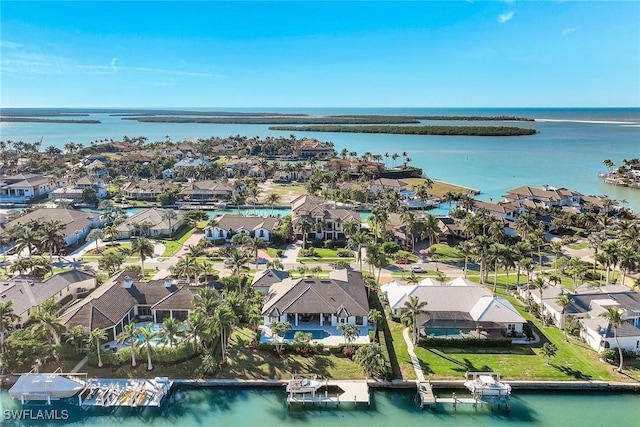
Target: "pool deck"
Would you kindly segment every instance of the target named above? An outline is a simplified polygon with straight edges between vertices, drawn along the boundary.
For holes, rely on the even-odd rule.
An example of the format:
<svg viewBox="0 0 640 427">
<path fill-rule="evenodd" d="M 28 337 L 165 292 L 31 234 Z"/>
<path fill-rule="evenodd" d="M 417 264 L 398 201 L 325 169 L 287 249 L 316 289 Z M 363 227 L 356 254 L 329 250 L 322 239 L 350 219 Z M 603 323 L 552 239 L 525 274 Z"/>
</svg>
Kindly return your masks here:
<svg viewBox="0 0 640 427">
<path fill-rule="evenodd" d="M 336 346 L 344 344 L 345 342 L 341 332 L 337 328 L 327 325 L 300 325 L 292 328 L 290 331 L 315 331 L 322 330 L 329 334 L 329 336 L 323 339 L 312 339 L 311 344 L 323 344 L 326 346 Z M 360 326 L 360 335 L 354 340 L 353 344 L 370 344 L 369 334 L 370 326 Z M 260 340 L 261 343 L 274 343 L 274 336 L 269 326 L 263 325 L 265 326 L 259 326 L 262 332 Z M 294 341 L 290 339 L 285 339 L 284 343 L 290 343 Z"/>
</svg>

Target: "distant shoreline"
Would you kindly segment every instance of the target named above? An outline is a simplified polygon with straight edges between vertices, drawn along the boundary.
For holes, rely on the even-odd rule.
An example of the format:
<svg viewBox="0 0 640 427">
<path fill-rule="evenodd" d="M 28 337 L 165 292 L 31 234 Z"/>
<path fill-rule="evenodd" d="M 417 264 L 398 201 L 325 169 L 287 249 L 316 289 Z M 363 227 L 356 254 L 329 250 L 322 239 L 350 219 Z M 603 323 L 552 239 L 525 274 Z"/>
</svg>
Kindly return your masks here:
<svg viewBox="0 0 640 427">
<path fill-rule="evenodd" d="M 16 122 L 47 123 L 54 123 L 77 124 L 98 124 L 103 123 L 99 120 L 89 119 L 49 119 L 26 117 L 0 117 L 0 122 Z"/>
<path fill-rule="evenodd" d="M 334 132 L 357 133 L 401 134 L 415 135 L 466 136 L 519 136 L 532 135 L 538 132 L 538 130 L 527 128 L 496 126 L 360 126 L 320 125 L 318 126 L 271 126 L 268 130 L 275 130 L 297 132 Z"/>
</svg>

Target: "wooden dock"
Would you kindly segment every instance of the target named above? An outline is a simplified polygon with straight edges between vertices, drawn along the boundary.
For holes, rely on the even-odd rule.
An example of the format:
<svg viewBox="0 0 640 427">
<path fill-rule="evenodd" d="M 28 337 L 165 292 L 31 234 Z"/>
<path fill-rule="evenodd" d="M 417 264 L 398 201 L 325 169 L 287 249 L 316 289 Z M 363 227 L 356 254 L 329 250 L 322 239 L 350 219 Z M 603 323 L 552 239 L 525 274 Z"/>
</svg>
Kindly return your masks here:
<svg viewBox="0 0 640 427">
<path fill-rule="evenodd" d="M 347 403 L 352 402 L 355 404 L 362 403 L 371 404 L 369 387 L 366 381 L 346 381 L 328 380 L 314 393 L 289 393 L 287 400 L 287 404 L 300 403 L 304 405 L 308 403 L 313 404 L 327 405 L 330 403 L 338 406 L 342 403 Z M 337 391 L 332 391 L 332 389 L 337 389 Z"/>
<path fill-rule="evenodd" d="M 472 405 L 475 410 L 485 405 L 490 406 L 492 410 L 496 407 L 501 408 L 503 404 L 506 411 L 509 412 L 510 408 L 510 398 L 509 394 L 501 395 L 484 395 L 480 393 L 476 393 L 471 396 L 458 397 L 454 391 L 450 397 L 440 397 L 434 394 L 432 385 L 430 381 L 424 382 L 416 381 L 419 402 L 421 408 L 426 407 L 435 410 L 438 404 L 449 404 L 453 405 L 454 410 L 457 410 L 457 405 L 461 404 L 466 405 Z"/>
</svg>

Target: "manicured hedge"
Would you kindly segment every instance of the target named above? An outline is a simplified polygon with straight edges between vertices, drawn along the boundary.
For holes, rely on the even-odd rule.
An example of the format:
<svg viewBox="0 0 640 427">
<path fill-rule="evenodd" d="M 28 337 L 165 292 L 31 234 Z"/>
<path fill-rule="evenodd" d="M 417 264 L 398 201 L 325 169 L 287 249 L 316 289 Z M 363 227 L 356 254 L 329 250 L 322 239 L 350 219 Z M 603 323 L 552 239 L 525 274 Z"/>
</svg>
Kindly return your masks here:
<svg viewBox="0 0 640 427">
<path fill-rule="evenodd" d="M 426 339 L 421 339 L 419 343 L 419 347 L 428 348 L 448 347 L 453 348 L 469 348 L 473 347 L 480 348 L 501 348 L 508 347 L 512 345 L 511 339 L 504 338 L 494 339 L 478 339 L 470 338 L 456 339 L 434 338 L 430 338 Z"/>
</svg>

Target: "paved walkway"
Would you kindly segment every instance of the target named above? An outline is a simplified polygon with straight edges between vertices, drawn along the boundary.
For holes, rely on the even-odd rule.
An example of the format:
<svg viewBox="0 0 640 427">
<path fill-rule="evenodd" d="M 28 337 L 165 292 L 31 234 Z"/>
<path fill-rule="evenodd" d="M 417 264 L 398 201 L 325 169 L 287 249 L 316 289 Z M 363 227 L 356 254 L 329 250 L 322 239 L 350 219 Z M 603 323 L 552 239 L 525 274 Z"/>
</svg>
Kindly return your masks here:
<svg viewBox="0 0 640 427">
<path fill-rule="evenodd" d="M 81 360 L 80 360 L 76 366 L 71 370 L 71 373 L 75 373 L 79 372 L 82 367 L 87 363 L 88 359 L 88 357 L 86 356 Z"/>
<path fill-rule="evenodd" d="M 297 260 L 299 252 L 301 248 L 296 242 L 287 246 L 282 260 L 285 267 L 287 267 L 298 264 Z"/>
<path fill-rule="evenodd" d="M 417 381 L 422 382 L 426 381 L 423 373 L 420 364 L 419 360 L 415 354 L 414 350 L 414 346 L 411 338 L 409 334 L 409 328 L 405 328 L 403 331 L 403 336 L 407 345 L 407 349 L 410 356 L 412 365 L 416 373 Z"/>
</svg>

